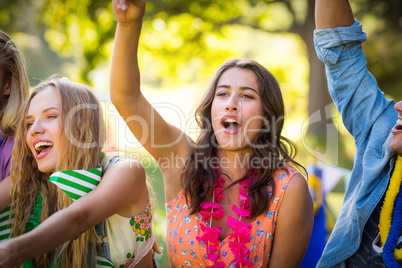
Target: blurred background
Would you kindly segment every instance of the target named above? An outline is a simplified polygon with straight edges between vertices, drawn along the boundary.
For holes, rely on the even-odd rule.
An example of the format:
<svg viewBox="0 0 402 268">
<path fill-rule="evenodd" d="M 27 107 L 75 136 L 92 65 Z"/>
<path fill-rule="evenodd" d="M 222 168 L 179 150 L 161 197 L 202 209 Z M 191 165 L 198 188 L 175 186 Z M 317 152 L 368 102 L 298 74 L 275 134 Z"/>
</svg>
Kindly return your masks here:
<svg viewBox="0 0 402 268">
<path fill-rule="evenodd" d="M 258 61 L 270 70 L 278 80 L 282 89 L 286 105 L 285 136 L 296 142 L 299 149 L 297 160 L 309 168 L 309 182 L 316 209 L 316 216 L 321 215 L 322 223 L 321 237 L 326 237 L 330 232 L 339 212 L 349 173 L 352 168 L 355 149 L 353 139 L 345 129 L 337 112 L 327 92 L 324 67 L 315 54 L 313 42 L 314 20 L 314 0 L 274 0 L 270 1 L 254 0 L 151 0 L 147 4 L 140 44 L 139 55 L 143 92 L 169 122 L 178 126 L 196 139 L 197 133 L 193 110 L 206 89 L 213 73 L 226 59 L 236 57 L 250 58 Z M 109 70 L 116 24 L 110 0 L 0 0 L 0 29 L 10 34 L 24 55 L 29 76 L 32 87 L 51 74 L 58 73 L 74 81 L 91 85 L 104 107 L 106 121 L 108 125 L 108 142 L 106 150 L 125 152 L 130 158 L 142 161 L 154 186 L 157 200 L 155 215 L 155 232 L 164 248 L 165 220 L 163 182 L 160 171 L 156 163 L 140 146 L 117 113 L 109 98 Z M 377 79 L 380 87 L 389 98 L 402 101 L 402 2 L 398 0 L 379 1 L 371 0 L 352 0 L 351 4 L 357 18 L 362 22 L 369 41 L 363 45 L 369 69 Z M 156 256 L 160 267 L 168 267 L 166 252 L 163 256 Z"/>
</svg>

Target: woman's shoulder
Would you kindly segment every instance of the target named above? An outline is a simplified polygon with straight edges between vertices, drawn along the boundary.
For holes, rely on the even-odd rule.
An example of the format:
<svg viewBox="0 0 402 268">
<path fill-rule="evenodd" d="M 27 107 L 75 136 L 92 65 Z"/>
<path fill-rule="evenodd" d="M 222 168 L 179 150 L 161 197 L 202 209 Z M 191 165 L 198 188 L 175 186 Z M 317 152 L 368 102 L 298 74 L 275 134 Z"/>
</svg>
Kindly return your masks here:
<svg viewBox="0 0 402 268">
<path fill-rule="evenodd" d="M 291 204 L 291 206 L 296 206 L 301 202 L 307 204 L 307 208 L 312 200 L 309 190 L 307 181 L 305 177 L 293 167 L 288 164 L 285 164 L 284 168 L 278 169 L 274 175 L 276 187 L 275 191 L 277 195 L 281 195 L 282 198 L 287 200 L 286 204 Z"/>
<path fill-rule="evenodd" d="M 274 181 L 275 184 L 284 183 L 284 182 L 289 183 L 289 182 L 294 176 L 298 174 L 299 176 L 303 177 L 295 168 L 287 163 L 285 163 L 275 171 L 273 175 Z"/>
<path fill-rule="evenodd" d="M 276 198 L 281 200 L 285 196 L 285 192 L 287 193 L 286 196 L 294 196 L 290 198 L 293 199 L 297 196 L 303 199 L 310 195 L 308 190 L 308 186 L 307 181 L 303 175 L 295 168 L 288 164 L 283 164 L 285 165 L 274 172 L 272 181 L 274 193 L 271 188 L 268 184 L 268 189 Z"/>
<path fill-rule="evenodd" d="M 121 157 L 114 157 L 105 163 L 103 170 L 103 174 L 113 174 L 128 177 L 130 177 L 137 180 L 141 179 L 145 179 L 145 170 L 143 166 L 140 161 L 128 159 Z"/>
</svg>

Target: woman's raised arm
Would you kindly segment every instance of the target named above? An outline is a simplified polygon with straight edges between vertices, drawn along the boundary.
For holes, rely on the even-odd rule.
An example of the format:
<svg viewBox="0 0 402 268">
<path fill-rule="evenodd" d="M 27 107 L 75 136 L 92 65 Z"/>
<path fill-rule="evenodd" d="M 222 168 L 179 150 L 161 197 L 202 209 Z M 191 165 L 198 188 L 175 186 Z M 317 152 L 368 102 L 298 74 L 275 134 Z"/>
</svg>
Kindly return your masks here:
<svg viewBox="0 0 402 268">
<path fill-rule="evenodd" d="M 354 20 L 353 14 L 348 0 L 316 0 L 315 14 L 316 24 L 316 29 L 321 29 L 339 27 L 344 27 L 349 26 L 353 24 Z"/>
<path fill-rule="evenodd" d="M 111 99 L 120 114 L 126 122 L 130 130 L 138 140 L 157 160 L 163 157 L 171 156 L 172 151 L 175 155 L 184 156 L 188 155 L 191 149 L 189 139 L 185 133 L 179 129 L 166 122 L 162 117 L 146 99 L 141 92 L 140 79 L 140 74 L 137 55 L 138 51 L 138 46 L 142 23 L 142 19 L 145 8 L 145 0 L 120 1 L 114 0 L 113 4 L 115 13 L 118 23 L 116 31 L 114 48 L 112 57 L 111 68 L 110 89 Z"/>
</svg>

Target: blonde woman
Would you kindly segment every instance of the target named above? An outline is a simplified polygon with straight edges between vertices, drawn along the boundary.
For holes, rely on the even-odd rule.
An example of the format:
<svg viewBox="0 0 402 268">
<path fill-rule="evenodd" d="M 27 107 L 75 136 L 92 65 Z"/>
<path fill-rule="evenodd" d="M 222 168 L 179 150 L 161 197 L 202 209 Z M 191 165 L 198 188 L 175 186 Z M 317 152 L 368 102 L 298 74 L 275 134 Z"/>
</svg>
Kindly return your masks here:
<svg viewBox="0 0 402 268">
<path fill-rule="evenodd" d="M 110 267 L 153 267 L 153 258 L 154 236 L 151 229 L 152 213 L 149 200 L 145 173 L 143 168 L 138 162 L 118 161 L 112 158 L 112 164 L 107 164 L 108 157 L 102 157 L 101 149 L 104 143 L 105 129 L 99 102 L 88 86 L 56 78 L 51 78 L 37 86 L 29 98 L 23 113 L 24 117 L 17 130 L 12 164 L 11 175 L 0 184 L 0 209 L 4 209 L 10 202 L 14 220 L 11 231 L 12 238 L 0 244 L 0 267 L 14 267 L 23 263 L 25 267 L 89 267 L 106 264 Z M 95 230 L 94 226 L 100 222 L 104 224 L 96 226 L 101 230 Z M 102 168 L 101 163 L 108 168 L 106 172 Z"/>
<path fill-rule="evenodd" d="M 24 102 L 28 96 L 29 87 L 29 83 L 22 56 L 9 36 L 4 32 L 0 30 L 0 181 L 9 175 L 10 167 L 10 161 L 13 144 L 14 133 L 16 129 L 18 121 L 21 115 Z"/>
</svg>

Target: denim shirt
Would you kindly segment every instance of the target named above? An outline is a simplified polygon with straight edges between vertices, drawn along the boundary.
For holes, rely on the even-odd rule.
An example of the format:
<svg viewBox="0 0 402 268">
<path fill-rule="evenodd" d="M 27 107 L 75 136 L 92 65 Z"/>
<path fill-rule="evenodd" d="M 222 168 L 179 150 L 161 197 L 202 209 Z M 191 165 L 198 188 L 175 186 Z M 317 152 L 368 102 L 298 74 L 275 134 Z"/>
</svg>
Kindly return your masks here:
<svg viewBox="0 0 402 268">
<path fill-rule="evenodd" d="M 317 267 L 344 267 L 343 261 L 353 255 L 359 247 L 364 227 L 368 219 L 385 192 L 389 179 L 392 165 L 391 160 L 393 154 L 388 147 L 389 141 L 392 137 L 391 128 L 396 125 L 397 113 L 394 107 L 395 102 L 384 97 L 383 91 L 381 92 L 373 75 L 367 70 L 365 57 L 360 44 L 366 41 L 366 35 L 362 30 L 361 22 L 355 20 L 354 24 L 348 27 L 341 27 L 314 31 L 314 39 L 317 55 L 325 63 L 329 92 L 342 117 L 343 123 L 355 139 L 356 151 L 354 159 L 354 166 L 338 219 L 331 234 Z"/>
</svg>

